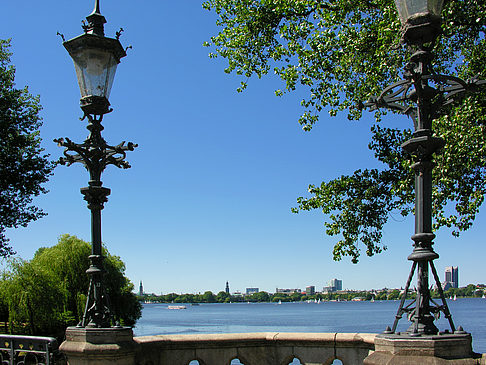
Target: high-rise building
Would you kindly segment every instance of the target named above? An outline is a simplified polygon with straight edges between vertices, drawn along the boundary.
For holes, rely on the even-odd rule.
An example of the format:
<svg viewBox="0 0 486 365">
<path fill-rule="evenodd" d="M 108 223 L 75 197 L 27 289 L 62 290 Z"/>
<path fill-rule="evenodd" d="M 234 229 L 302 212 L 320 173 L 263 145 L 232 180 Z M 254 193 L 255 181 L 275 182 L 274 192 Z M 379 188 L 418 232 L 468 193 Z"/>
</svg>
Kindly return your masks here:
<svg viewBox="0 0 486 365">
<path fill-rule="evenodd" d="M 142 281 L 140 281 L 139 292 L 139 296 L 143 296 L 144 294 Z"/>
<path fill-rule="evenodd" d="M 230 294 L 229 284 L 227 280 L 225 290 L 226 294 Z"/>
<path fill-rule="evenodd" d="M 307 296 L 308 295 L 314 295 L 315 293 L 315 286 L 307 286 L 305 290 Z"/>
<path fill-rule="evenodd" d="M 331 290 L 329 291 L 338 291 L 342 290 L 342 280 L 339 280 L 335 278 L 329 281 L 328 286 Z"/>
<path fill-rule="evenodd" d="M 457 265 L 456 267 L 451 266 L 445 268 L 445 280 L 444 287 L 445 285 L 446 287 L 447 283 L 450 283 L 450 287 L 454 288 L 458 288 L 459 287 L 458 274 L 458 269 Z"/>
<path fill-rule="evenodd" d="M 256 293 L 260 292 L 259 291 L 259 288 L 246 288 L 246 295 L 250 295 Z"/>
</svg>

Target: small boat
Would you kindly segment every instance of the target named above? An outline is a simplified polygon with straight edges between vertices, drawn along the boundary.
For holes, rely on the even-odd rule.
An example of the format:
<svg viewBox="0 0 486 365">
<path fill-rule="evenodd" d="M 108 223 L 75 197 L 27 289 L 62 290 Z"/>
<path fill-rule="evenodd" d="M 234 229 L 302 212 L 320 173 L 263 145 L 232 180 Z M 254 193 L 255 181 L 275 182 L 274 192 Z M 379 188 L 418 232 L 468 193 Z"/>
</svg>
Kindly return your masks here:
<svg viewBox="0 0 486 365">
<path fill-rule="evenodd" d="M 453 300 L 456 301 L 457 300 L 457 296 L 455 294 Z"/>
<path fill-rule="evenodd" d="M 182 305 L 172 305 L 168 306 L 168 309 L 175 310 L 184 309 L 188 308 L 186 306 Z"/>
</svg>

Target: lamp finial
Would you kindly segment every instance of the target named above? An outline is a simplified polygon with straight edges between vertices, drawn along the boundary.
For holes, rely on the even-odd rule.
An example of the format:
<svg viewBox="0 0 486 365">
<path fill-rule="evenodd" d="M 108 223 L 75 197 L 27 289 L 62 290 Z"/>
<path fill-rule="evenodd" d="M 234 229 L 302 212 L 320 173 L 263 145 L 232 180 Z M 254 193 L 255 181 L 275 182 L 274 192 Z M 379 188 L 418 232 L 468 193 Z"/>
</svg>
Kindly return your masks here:
<svg viewBox="0 0 486 365">
<path fill-rule="evenodd" d="M 106 19 L 104 17 L 100 12 L 100 0 L 95 0 L 95 6 L 93 11 L 90 15 L 86 17 L 88 24 L 84 28 L 86 33 L 100 36 L 104 36 L 104 24 L 106 23 Z"/>
<path fill-rule="evenodd" d="M 100 8 L 100 2 L 99 0 L 95 0 L 95 7 L 92 14 L 96 13 L 101 15 Z"/>
</svg>

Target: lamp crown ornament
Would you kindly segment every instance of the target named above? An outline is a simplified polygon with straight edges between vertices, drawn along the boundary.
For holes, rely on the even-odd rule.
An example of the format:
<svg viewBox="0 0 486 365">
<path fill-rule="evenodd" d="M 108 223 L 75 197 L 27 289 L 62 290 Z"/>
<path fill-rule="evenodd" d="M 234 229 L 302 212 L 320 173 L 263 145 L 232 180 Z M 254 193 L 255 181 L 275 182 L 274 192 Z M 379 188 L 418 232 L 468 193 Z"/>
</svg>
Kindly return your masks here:
<svg viewBox="0 0 486 365">
<path fill-rule="evenodd" d="M 96 0 L 94 9 L 92 13 L 86 17 L 87 22 L 82 26 L 85 33 L 62 43 L 69 53 L 75 65 L 76 73 L 81 95 L 80 104 L 81 108 L 85 114 L 90 114 L 101 115 L 111 112 L 110 108 L 109 97 L 117 66 L 122 58 L 126 56 L 126 52 L 120 42 L 118 32 L 116 38 L 105 37 L 104 32 L 105 17 L 100 12 L 100 1 Z"/>
<path fill-rule="evenodd" d="M 100 4 L 99 0 L 96 0 L 94 9 L 92 13 L 85 18 L 89 22 L 83 26 L 84 31 L 89 34 L 94 34 L 100 36 L 104 36 L 104 25 L 106 22 L 105 16 L 101 15 L 100 8 Z"/>
</svg>

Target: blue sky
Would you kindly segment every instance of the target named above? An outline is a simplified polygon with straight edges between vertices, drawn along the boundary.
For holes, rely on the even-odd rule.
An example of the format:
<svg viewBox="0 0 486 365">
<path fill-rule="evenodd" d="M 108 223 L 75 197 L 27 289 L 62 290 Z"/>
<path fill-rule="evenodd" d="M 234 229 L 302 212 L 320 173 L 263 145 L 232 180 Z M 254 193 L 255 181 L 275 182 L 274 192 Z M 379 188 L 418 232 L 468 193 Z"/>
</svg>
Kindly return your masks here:
<svg viewBox="0 0 486 365">
<path fill-rule="evenodd" d="M 367 115 L 359 122 L 348 122 L 345 117 L 330 118 L 325 112 L 312 132 L 303 132 L 297 121 L 301 111 L 298 93 L 276 97 L 273 91 L 283 86 L 272 76 L 262 79 L 250 79 L 245 93 L 235 92 L 241 80 L 223 72 L 225 60 L 211 60 L 202 44 L 218 31 L 213 14 L 203 10 L 198 0 L 156 1 L 101 0 L 101 11 L 108 21 L 104 32 L 112 37 L 121 26 L 125 29 L 120 42 L 133 47 L 119 65 L 110 98 L 114 112 L 104 118 L 104 138 L 112 145 L 127 139 L 140 145 L 126 157 L 133 167 L 125 171 L 109 166 L 103 176 L 104 185 L 113 190 L 103 212 L 103 240 L 111 253 L 121 256 L 127 266 L 126 273 L 136 286 L 142 279 L 146 291 L 155 293 L 221 291 L 228 279 L 232 291 L 253 287 L 273 292 L 276 287 L 299 288 L 314 284 L 319 290 L 333 277 L 342 279 L 344 288 L 357 289 L 404 286 L 411 264 L 406 258 L 411 251 L 413 218 L 402 219 L 395 213 L 383 232 L 389 250 L 374 258 L 363 257 L 355 266 L 347 259 L 337 263 L 332 260 L 332 246 L 336 238 L 326 236 L 323 227 L 323 214 L 317 211 L 292 215 L 290 208 L 296 206 L 296 198 L 305 194 L 309 183 L 317 184 L 361 168 L 377 166 L 367 147 L 372 115 Z M 19 0 L 2 4 L 3 18 L 0 28 L 0 38 L 12 38 L 13 63 L 17 66 L 16 81 L 18 88 L 29 84 L 30 91 L 41 96 L 44 124 L 41 131 L 44 149 L 55 159 L 63 152 L 51 139 L 66 136 L 79 143 L 87 137 L 86 123 L 80 121 L 79 92 L 72 62 L 55 32 L 59 31 L 69 39 L 82 33 L 81 22 L 92 10 L 94 1 L 50 1 Z M 81 165 L 68 167 L 59 166 L 47 185 L 50 193 L 35 200 L 49 215 L 25 228 L 7 231 L 8 236 L 21 258 L 30 259 L 38 247 L 54 245 L 61 234 L 68 233 L 90 241 L 90 215 L 78 189 L 87 185 L 88 175 Z M 481 213 L 472 229 L 455 240 L 447 230 L 438 233 L 435 247 L 440 256 L 436 264 L 442 280 L 444 266 L 459 266 L 460 285 L 486 281 L 484 259 L 485 214 Z M 405 127 L 412 122 L 405 117 L 390 117 L 384 122 Z"/>
</svg>

